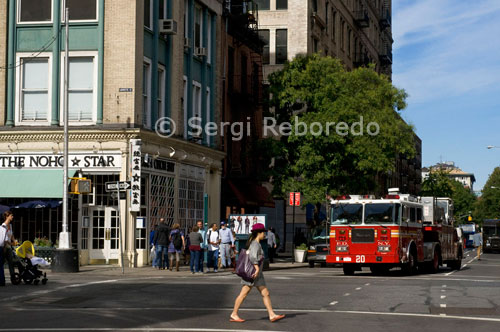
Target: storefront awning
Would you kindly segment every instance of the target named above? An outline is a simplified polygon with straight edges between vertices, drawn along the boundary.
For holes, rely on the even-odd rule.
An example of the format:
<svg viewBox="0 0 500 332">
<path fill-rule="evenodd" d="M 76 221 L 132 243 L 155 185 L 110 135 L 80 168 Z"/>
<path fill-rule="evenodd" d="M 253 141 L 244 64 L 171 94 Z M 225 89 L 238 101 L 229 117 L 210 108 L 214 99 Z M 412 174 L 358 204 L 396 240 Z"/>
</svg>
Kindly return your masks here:
<svg viewBox="0 0 500 332">
<path fill-rule="evenodd" d="M 63 198 L 63 188 L 62 184 L 63 176 L 63 170 L 19 170 L 0 170 L 0 198 Z M 68 175 L 70 178 L 76 173 L 76 170 L 69 170 Z"/>
</svg>

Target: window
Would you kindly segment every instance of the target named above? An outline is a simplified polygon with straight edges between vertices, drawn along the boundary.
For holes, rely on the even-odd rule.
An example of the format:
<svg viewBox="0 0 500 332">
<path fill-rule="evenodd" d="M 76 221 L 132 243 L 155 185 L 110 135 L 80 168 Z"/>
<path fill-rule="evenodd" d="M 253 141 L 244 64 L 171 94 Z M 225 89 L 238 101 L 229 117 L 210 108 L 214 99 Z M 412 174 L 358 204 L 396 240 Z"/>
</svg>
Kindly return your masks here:
<svg viewBox="0 0 500 332">
<path fill-rule="evenodd" d="M 201 85 L 199 82 L 193 81 L 193 101 L 192 108 L 193 106 L 193 111 L 192 113 L 194 117 L 200 117 L 202 116 L 201 107 L 202 101 L 201 97 L 202 97 L 201 89 Z"/>
<path fill-rule="evenodd" d="M 158 118 L 166 116 L 165 111 L 165 67 L 164 67 L 160 65 L 158 67 L 158 85 L 157 100 L 158 108 L 157 112 Z"/>
<path fill-rule="evenodd" d="M 277 29 L 276 32 L 276 64 L 282 64 L 286 62 L 287 60 L 287 30 L 285 29 Z"/>
<path fill-rule="evenodd" d="M 206 22 L 207 32 L 207 46 L 206 44 L 207 50 L 207 63 L 211 64 L 211 46 L 212 40 L 211 36 L 212 32 L 212 15 L 210 14 L 208 14 L 208 21 Z"/>
<path fill-rule="evenodd" d="M 350 58 L 351 54 L 351 40 L 352 32 L 349 28 L 348 30 L 347 41 L 347 54 Z"/>
<path fill-rule="evenodd" d="M 19 58 L 21 63 L 19 76 L 20 87 L 19 104 L 19 115 L 18 119 L 21 121 L 48 121 L 50 105 L 50 59 L 47 57 L 39 58 Z"/>
<path fill-rule="evenodd" d="M 258 10 L 269 10 L 270 8 L 270 0 L 255 0 L 255 2 L 258 6 Z"/>
<path fill-rule="evenodd" d="M 344 49 L 345 47 L 345 23 L 346 22 L 342 21 L 341 26 L 341 34 L 340 38 L 341 48 Z"/>
<path fill-rule="evenodd" d="M 205 123 L 210 122 L 211 122 L 211 111 L 210 92 L 210 88 L 207 87 L 206 92 L 206 112 Z M 210 144 L 210 136 L 207 136 L 206 141 L 207 144 Z"/>
<path fill-rule="evenodd" d="M 80 21 L 93 20 L 97 20 L 97 0 L 65 0 L 65 4 L 69 11 L 70 21 Z M 65 6 L 63 4 L 62 9 L 63 12 L 61 17 L 65 20 L 64 14 L 64 10 Z"/>
<path fill-rule="evenodd" d="M 159 19 L 167 19 L 167 0 L 159 0 Z"/>
<path fill-rule="evenodd" d="M 276 0 L 276 9 L 279 10 L 286 10 L 287 8 L 287 4 L 288 0 Z"/>
<path fill-rule="evenodd" d="M 152 18 L 153 16 L 152 5 L 154 1 L 152 0 L 144 0 L 144 26 L 149 29 L 152 29 Z"/>
<path fill-rule="evenodd" d="M 52 0 L 18 0 L 18 22 L 22 23 L 43 22 L 52 22 Z"/>
<path fill-rule="evenodd" d="M 193 81 L 193 92 L 192 115 L 195 119 L 194 124 L 200 126 L 202 126 L 202 89 L 200 82 Z M 198 137 L 202 137 L 202 131 L 200 131 L 193 126 L 190 130 L 192 135 Z M 201 144 L 201 139 L 196 142 Z"/>
<path fill-rule="evenodd" d="M 95 74 L 95 57 L 76 57 L 70 56 L 69 63 L 69 77 L 68 100 L 69 104 L 68 113 L 68 121 L 92 121 L 96 113 Z"/>
<path fill-rule="evenodd" d="M 318 5 L 317 0 L 313 0 L 312 2 L 313 12 L 318 12 Z"/>
<path fill-rule="evenodd" d="M 259 35 L 260 39 L 264 42 L 263 49 L 263 56 L 262 54 L 263 60 L 263 64 L 265 64 L 265 65 L 270 63 L 270 47 L 269 43 L 270 35 L 270 31 L 268 30 L 259 30 Z"/>
<path fill-rule="evenodd" d="M 189 24 L 189 7 L 188 0 L 185 0 L 184 5 L 184 38 L 189 38 L 188 30 Z"/>
<path fill-rule="evenodd" d="M 183 76 L 183 95 L 182 104 L 184 117 L 184 138 L 187 139 L 187 123 L 188 119 L 187 104 L 187 98 L 188 94 L 187 87 L 187 77 L 185 76 Z"/>
<path fill-rule="evenodd" d="M 315 38 L 313 38 L 313 53 L 317 53 L 318 51 L 318 40 Z"/>
<path fill-rule="evenodd" d="M 202 47 L 202 8 L 198 6 L 195 7 L 194 28 L 194 43 L 195 47 Z"/>
<path fill-rule="evenodd" d="M 151 63 L 149 59 L 145 59 L 143 66 L 143 106 L 143 112 L 142 123 L 145 128 L 150 128 L 151 112 Z"/>
<path fill-rule="evenodd" d="M 331 37 L 334 42 L 336 42 L 335 38 L 336 28 L 336 21 L 337 21 L 336 19 L 337 15 L 336 11 L 333 11 L 332 18 L 332 35 Z"/>
<path fill-rule="evenodd" d="M 326 32 L 328 35 L 329 31 L 329 4 L 327 3 L 324 5 L 326 6 L 325 9 L 325 18 Z"/>
<path fill-rule="evenodd" d="M 248 77 L 247 68 L 247 64 L 248 60 L 247 56 L 242 55 L 241 58 L 241 79 L 240 84 L 241 90 L 240 92 L 245 95 L 248 91 L 247 82 Z"/>
</svg>

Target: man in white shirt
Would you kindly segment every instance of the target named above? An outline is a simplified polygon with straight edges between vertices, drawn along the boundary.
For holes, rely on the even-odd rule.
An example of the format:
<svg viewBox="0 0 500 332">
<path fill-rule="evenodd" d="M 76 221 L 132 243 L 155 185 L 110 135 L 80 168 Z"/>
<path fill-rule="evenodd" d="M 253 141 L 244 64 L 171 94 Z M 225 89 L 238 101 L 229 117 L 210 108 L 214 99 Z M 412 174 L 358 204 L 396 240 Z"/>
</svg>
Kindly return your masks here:
<svg viewBox="0 0 500 332">
<path fill-rule="evenodd" d="M 7 261 L 11 278 L 12 279 L 15 273 L 13 261 L 12 260 L 14 255 L 12 245 L 14 245 L 15 240 L 13 234 L 12 227 L 11 223 L 14 217 L 12 211 L 6 211 L 3 215 L 5 220 L 1 227 L 5 232 L 5 234 L 0 234 L 2 240 L 0 241 L 1 253 L 2 257 L 0 265 L 0 286 L 5 285 L 4 268 L 3 270 L 5 260 Z"/>
<path fill-rule="evenodd" d="M 211 266 L 214 270 L 216 273 L 218 269 L 218 256 L 219 252 L 220 238 L 219 233 L 217 229 L 217 226 L 214 222 L 211 227 L 207 232 L 208 251 L 207 258 L 207 270 L 210 271 Z"/>
</svg>

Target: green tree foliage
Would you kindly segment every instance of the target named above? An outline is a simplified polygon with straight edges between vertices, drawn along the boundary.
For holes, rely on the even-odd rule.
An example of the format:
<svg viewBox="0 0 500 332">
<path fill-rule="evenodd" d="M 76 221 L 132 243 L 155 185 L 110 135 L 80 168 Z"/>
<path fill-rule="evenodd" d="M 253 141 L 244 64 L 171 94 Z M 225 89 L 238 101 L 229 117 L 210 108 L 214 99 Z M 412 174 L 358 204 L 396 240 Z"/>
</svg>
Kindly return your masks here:
<svg viewBox="0 0 500 332">
<path fill-rule="evenodd" d="M 446 171 L 431 171 L 428 176 L 422 183 L 421 196 L 444 197 L 453 197 L 453 187 L 454 189 L 453 181 L 448 175 Z"/>
<path fill-rule="evenodd" d="M 280 141 L 273 142 L 273 147 L 279 151 L 279 156 L 272 170 L 274 193 L 285 197 L 288 191 L 301 191 L 306 203 L 314 203 L 325 200 L 325 192 L 335 195 L 342 193 L 367 193 L 376 191 L 376 176 L 381 173 L 385 173 L 393 169 L 396 156 L 401 153 L 411 157 L 415 154 L 413 128 L 402 120 L 398 112 L 406 107 L 405 100 L 407 96 L 405 92 L 393 86 L 385 76 L 377 74 L 372 68 L 361 68 L 350 71 L 346 71 L 339 60 L 330 57 L 312 56 L 298 56 L 280 71 L 270 75 L 271 104 L 275 110 L 274 115 L 278 123 L 289 122 L 293 125 L 289 136 L 282 136 Z M 325 129 L 330 121 L 334 123 L 328 135 L 325 131 L 320 135 L 314 135 L 309 132 L 303 137 L 294 128 L 296 122 L 304 122 L 309 128 L 311 123 L 318 122 Z M 344 122 L 356 129 L 349 131 L 345 136 L 336 134 L 335 127 L 340 122 Z M 376 122 L 380 127 L 379 135 L 371 136 L 367 134 L 366 127 L 369 122 Z M 352 125 L 360 121 L 363 117 L 363 125 Z M 364 135 L 358 135 L 359 129 L 364 129 Z"/>
<path fill-rule="evenodd" d="M 451 197 L 454 203 L 454 211 L 455 219 L 460 223 L 465 223 L 468 221 L 468 217 L 473 210 L 477 200 L 477 198 L 469 189 L 464 187 L 463 184 L 457 181 L 452 181 L 453 187 L 453 192 Z"/>
<path fill-rule="evenodd" d="M 485 219 L 496 219 L 500 218 L 500 167 L 496 167 L 490 176 L 485 185 L 483 189 L 481 197 L 477 201 L 474 211 L 474 221 L 481 223 Z"/>
</svg>

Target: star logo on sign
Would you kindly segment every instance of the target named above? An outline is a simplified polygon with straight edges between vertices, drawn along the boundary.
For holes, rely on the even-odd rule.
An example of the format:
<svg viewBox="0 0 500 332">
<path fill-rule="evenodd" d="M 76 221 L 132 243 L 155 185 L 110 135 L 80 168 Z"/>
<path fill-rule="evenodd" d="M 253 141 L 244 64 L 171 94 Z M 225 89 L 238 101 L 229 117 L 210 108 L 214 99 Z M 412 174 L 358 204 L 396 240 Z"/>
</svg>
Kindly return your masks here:
<svg viewBox="0 0 500 332">
<path fill-rule="evenodd" d="M 75 166 L 79 166 L 80 161 L 76 156 L 75 158 L 70 161 L 72 161 L 72 165 L 73 167 Z"/>
<path fill-rule="evenodd" d="M 136 182 L 140 181 L 140 176 L 136 174 L 137 175 L 133 175 L 132 177 L 134 182 Z"/>
</svg>

